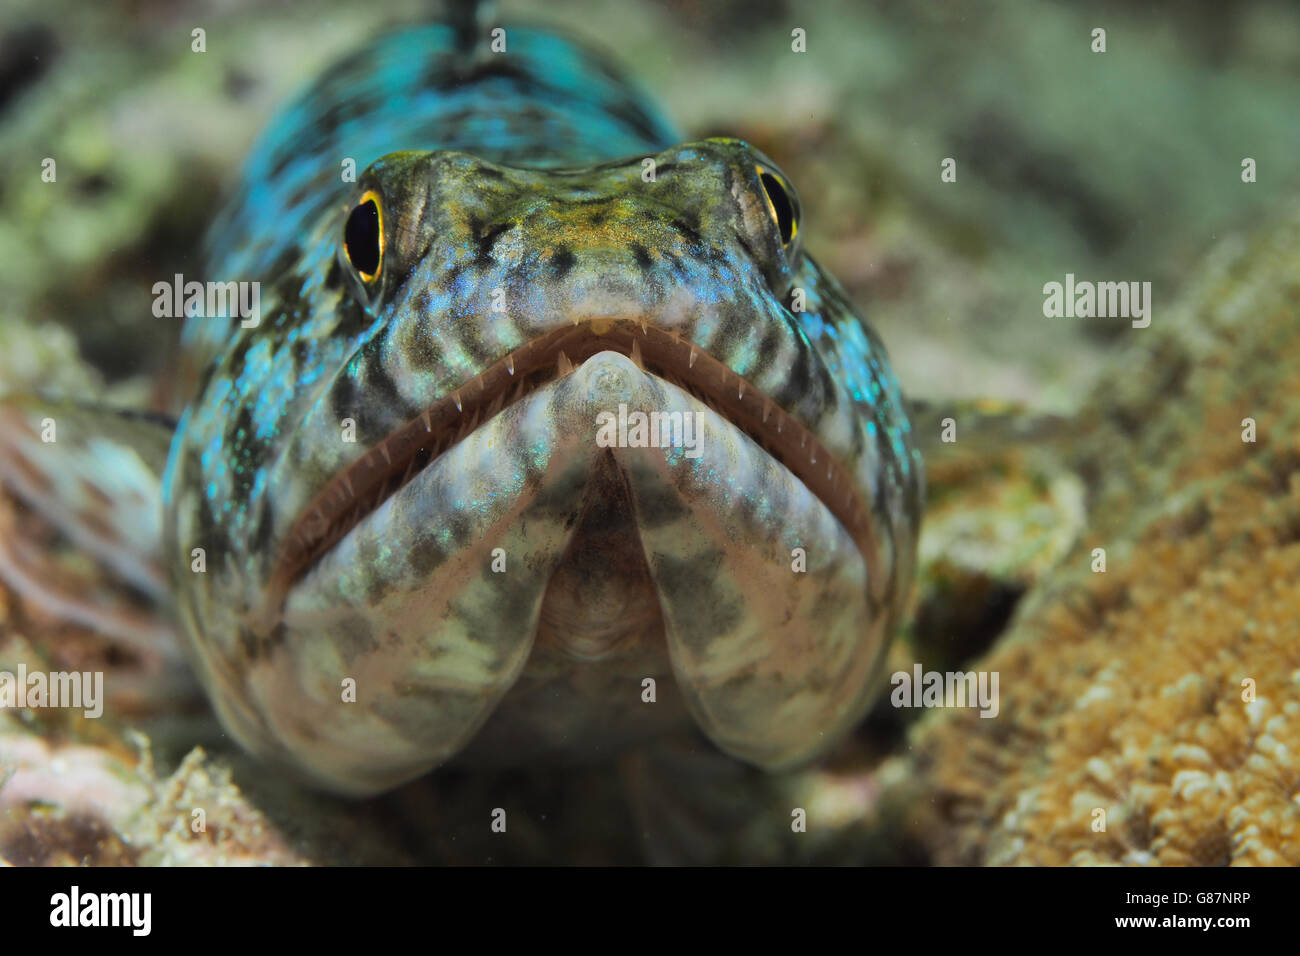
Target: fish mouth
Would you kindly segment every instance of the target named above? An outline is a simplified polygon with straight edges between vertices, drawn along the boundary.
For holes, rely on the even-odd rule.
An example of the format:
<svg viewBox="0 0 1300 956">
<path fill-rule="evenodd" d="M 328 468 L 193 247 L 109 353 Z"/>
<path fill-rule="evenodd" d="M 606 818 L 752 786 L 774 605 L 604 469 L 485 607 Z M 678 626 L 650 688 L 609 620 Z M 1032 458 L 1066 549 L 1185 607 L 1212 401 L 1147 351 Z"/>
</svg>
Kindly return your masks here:
<svg viewBox="0 0 1300 956">
<path fill-rule="evenodd" d="M 304 507 L 289 530 L 268 579 L 268 608 L 281 608 L 291 586 L 348 533 L 402 489 L 413 477 L 489 418 L 571 372 L 594 355 L 611 351 L 622 353 L 641 369 L 695 397 L 735 426 L 799 479 L 829 510 L 849 534 L 873 573 L 879 564 L 870 515 L 848 469 L 805 426 L 719 360 L 679 335 L 646 322 L 593 318 L 544 334 L 519 347 L 385 437 L 339 473 Z"/>
</svg>

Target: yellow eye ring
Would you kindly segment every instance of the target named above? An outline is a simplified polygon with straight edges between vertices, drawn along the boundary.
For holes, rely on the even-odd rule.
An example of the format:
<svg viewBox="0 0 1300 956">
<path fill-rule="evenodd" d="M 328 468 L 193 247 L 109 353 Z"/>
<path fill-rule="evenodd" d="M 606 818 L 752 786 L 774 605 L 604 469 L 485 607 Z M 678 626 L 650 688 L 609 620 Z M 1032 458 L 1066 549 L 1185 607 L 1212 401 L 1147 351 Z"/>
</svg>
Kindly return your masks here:
<svg viewBox="0 0 1300 956">
<path fill-rule="evenodd" d="M 363 282 L 368 285 L 381 273 L 385 245 L 381 199 L 376 190 L 367 190 L 350 212 L 344 226 L 343 241 L 344 254 Z"/>
<path fill-rule="evenodd" d="M 766 197 L 769 213 L 778 230 L 783 248 L 792 245 L 798 230 L 798 218 L 797 203 L 792 189 L 779 173 L 760 166 L 755 166 Z"/>
</svg>

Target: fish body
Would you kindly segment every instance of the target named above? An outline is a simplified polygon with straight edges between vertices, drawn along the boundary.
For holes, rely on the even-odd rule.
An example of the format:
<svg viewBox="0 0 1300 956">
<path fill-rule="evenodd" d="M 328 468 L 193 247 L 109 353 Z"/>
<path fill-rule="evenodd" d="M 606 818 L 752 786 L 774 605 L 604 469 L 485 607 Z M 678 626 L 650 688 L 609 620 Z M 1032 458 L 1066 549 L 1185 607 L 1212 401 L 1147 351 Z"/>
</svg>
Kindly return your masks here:
<svg viewBox="0 0 1300 956">
<path fill-rule="evenodd" d="M 686 141 L 616 68 L 584 48 L 545 30 L 508 29 L 502 50 L 467 30 L 436 24 L 388 32 L 317 79 L 270 124 L 208 239 L 207 278 L 260 284 L 257 321 L 195 315 L 185 321 L 183 367 L 189 390 L 162 478 L 163 551 L 189 656 L 225 725 L 246 748 L 332 790 L 363 795 L 397 785 L 457 757 L 498 762 L 600 758 L 694 725 L 730 756 L 775 770 L 820 754 L 863 715 L 911 583 L 924 483 L 903 400 L 880 341 L 835 282 L 803 249 L 804 225 L 795 189 L 771 159 L 737 139 Z"/>
</svg>

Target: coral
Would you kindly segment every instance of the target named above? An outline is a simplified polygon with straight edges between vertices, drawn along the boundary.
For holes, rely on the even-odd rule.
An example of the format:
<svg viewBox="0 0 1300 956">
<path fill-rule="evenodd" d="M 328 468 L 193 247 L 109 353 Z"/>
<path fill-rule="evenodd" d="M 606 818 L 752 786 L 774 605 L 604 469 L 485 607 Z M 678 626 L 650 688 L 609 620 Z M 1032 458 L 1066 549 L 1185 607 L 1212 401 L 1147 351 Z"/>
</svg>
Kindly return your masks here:
<svg viewBox="0 0 1300 956">
<path fill-rule="evenodd" d="M 1300 864 L 1300 408 L 1295 401 L 1295 369 L 1300 366 L 1300 209 L 1298 204 L 1272 229 L 1248 242 L 1234 238 L 1216 249 L 1188 295 L 1135 335 L 1134 349 L 1108 372 L 1085 409 L 1082 435 L 1068 441 L 1068 455 L 1089 486 L 1088 529 L 1070 557 L 1031 592 L 1009 632 L 976 667 L 1001 673 L 1001 715 L 988 721 L 973 711 L 935 711 L 913 729 L 909 776 L 885 800 L 920 808 L 908 826 L 937 862 L 1009 864 Z M 1106 549 L 1107 571 L 1092 572 L 1093 548 Z M 1246 417 L 1257 423 L 1257 442 L 1242 440 Z M 1095 810 L 1105 810 L 1105 832 L 1094 830 Z"/>
</svg>

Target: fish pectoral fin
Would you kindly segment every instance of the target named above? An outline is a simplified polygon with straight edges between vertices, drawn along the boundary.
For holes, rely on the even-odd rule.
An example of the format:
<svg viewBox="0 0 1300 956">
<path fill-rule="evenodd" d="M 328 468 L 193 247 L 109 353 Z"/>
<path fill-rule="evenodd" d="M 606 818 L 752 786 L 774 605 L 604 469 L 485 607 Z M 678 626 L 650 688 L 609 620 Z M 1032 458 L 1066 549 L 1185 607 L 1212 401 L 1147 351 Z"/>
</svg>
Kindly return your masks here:
<svg viewBox="0 0 1300 956">
<path fill-rule="evenodd" d="M 913 399 L 907 403 L 914 439 L 927 464 L 990 459 L 1000 457 L 1027 445 L 1049 445 L 1078 435 L 1067 416 L 1035 409 L 1018 402 L 996 399 L 964 399 Z"/>
<path fill-rule="evenodd" d="M 167 589 L 161 554 L 161 475 L 174 426 L 162 417 L 31 395 L 19 395 L 0 400 L 0 578 L 20 598 L 54 618 L 83 626 L 143 655 L 146 669 L 180 663 L 181 655 L 166 615 Z"/>
<path fill-rule="evenodd" d="M 799 774 L 771 774 L 746 765 L 715 749 L 701 734 L 688 734 L 664 740 L 623 757 L 617 767 L 646 863 L 658 866 L 701 866 L 742 865 L 747 862 L 744 836 L 762 835 L 761 844 L 772 857 L 763 862 L 788 862 L 799 858 L 803 836 L 790 830 L 791 804 Z"/>
</svg>

